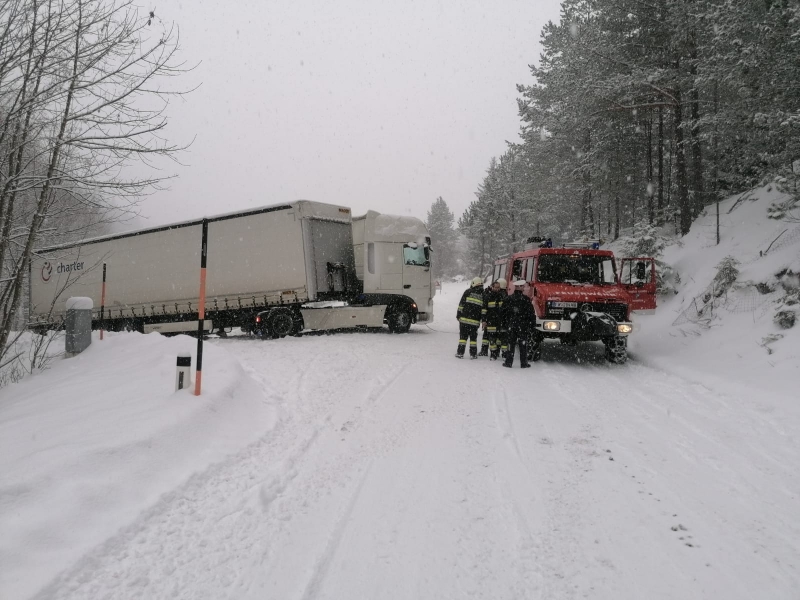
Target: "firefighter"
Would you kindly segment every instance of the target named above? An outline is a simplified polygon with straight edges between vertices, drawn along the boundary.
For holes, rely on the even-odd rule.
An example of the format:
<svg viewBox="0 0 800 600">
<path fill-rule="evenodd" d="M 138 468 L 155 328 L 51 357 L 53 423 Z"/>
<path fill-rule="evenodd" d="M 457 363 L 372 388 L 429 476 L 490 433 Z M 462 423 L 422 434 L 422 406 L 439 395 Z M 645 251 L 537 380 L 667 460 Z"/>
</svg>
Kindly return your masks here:
<svg viewBox="0 0 800 600">
<path fill-rule="evenodd" d="M 527 344 L 535 325 L 535 313 L 531 300 L 523 294 L 525 284 L 525 280 L 516 280 L 514 284 L 514 293 L 504 302 L 501 312 L 504 325 L 508 337 L 507 341 L 508 347 L 503 366 L 512 368 L 516 346 L 518 343 L 520 351 L 520 368 L 529 368 Z"/>
<path fill-rule="evenodd" d="M 460 334 L 456 357 L 460 359 L 464 356 L 466 346 L 468 339 L 470 346 L 470 359 L 478 359 L 477 339 L 483 305 L 483 280 L 479 277 L 474 277 L 471 282 L 471 287 L 464 292 L 458 306 L 457 317 L 460 324 Z"/>
<path fill-rule="evenodd" d="M 490 353 L 491 360 L 497 360 L 500 351 L 501 337 L 501 332 L 500 313 L 504 301 L 507 297 L 506 287 L 507 283 L 505 279 L 501 278 L 493 283 L 485 296 L 483 313 L 482 314 L 482 325 L 484 332 L 483 340 Z"/>
<path fill-rule="evenodd" d="M 490 341 L 486 326 L 486 319 L 487 303 L 494 289 L 494 283 L 483 290 L 483 305 L 481 319 L 481 326 L 479 330 L 483 332 L 481 344 L 481 349 L 478 355 L 480 357 L 489 355 L 489 349 Z"/>
</svg>

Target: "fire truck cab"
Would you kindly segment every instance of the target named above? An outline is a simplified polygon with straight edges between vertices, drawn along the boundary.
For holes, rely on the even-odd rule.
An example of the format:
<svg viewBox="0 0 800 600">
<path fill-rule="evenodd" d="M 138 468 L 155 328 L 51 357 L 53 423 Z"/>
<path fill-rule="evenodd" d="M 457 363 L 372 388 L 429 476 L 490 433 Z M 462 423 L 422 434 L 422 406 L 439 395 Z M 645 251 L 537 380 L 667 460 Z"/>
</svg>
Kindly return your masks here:
<svg viewBox="0 0 800 600">
<path fill-rule="evenodd" d="M 617 262 L 612 251 L 599 249 L 598 241 L 569 244 L 561 248 L 554 248 L 539 238 L 529 238 L 526 250 L 499 258 L 494 262 L 493 279 L 505 278 L 509 285 L 509 293 L 513 293 L 513 281 L 521 279 L 525 280 L 524 293 L 532 300 L 537 318 L 535 330 L 529 348 L 530 360 L 538 360 L 541 355 L 542 344 L 545 339 L 559 339 L 561 343 L 574 345 L 579 342 L 600 341 L 605 345 L 605 357 L 611 362 L 621 364 L 627 360 L 627 338 L 635 328 L 630 318 L 632 311 L 653 311 L 656 307 L 656 272 L 654 258 L 624 258 Z"/>
</svg>

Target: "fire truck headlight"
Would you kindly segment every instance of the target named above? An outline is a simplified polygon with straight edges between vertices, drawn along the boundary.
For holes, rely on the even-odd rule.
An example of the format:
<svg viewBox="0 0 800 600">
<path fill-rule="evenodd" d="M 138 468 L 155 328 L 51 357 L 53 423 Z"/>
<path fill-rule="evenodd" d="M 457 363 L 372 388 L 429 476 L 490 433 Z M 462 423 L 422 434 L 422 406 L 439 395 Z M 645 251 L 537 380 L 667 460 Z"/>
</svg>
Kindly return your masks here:
<svg viewBox="0 0 800 600">
<path fill-rule="evenodd" d="M 557 321 L 547 321 L 543 322 L 543 329 L 547 331 L 556 331 L 560 330 L 560 323 Z"/>
<path fill-rule="evenodd" d="M 619 333 L 626 334 L 631 333 L 633 328 L 632 329 L 632 325 L 628 324 L 618 324 L 617 328 Z"/>
</svg>

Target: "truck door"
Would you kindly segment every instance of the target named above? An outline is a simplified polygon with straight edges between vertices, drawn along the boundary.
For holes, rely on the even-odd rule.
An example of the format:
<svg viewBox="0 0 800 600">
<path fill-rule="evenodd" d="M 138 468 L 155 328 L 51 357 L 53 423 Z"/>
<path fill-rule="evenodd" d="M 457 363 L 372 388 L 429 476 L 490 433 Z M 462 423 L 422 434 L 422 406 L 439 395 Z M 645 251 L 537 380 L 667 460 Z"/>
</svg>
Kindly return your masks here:
<svg viewBox="0 0 800 600">
<path fill-rule="evenodd" d="M 513 263 L 511 280 L 515 281 L 518 279 L 522 279 L 523 275 L 524 259 L 516 259 Z"/>
<path fill-rule="evenodd" d="M 402 293 L 412 298 L 417 304 L 420 311 L 424 312 L 431 297 L 431 282 L 430 253 L 429 247 L 425 244 L 410 242 L 403 245 L 403 288 Z"/>
<path fill-rule="evenodd" d="M 656 307 L 656 281 L 655 258 L 625 258 L 620 260 L 620 282 L 628 293 L 631 299 L 631 309 L 637 311 L 653 311 Z"/>
</svg>

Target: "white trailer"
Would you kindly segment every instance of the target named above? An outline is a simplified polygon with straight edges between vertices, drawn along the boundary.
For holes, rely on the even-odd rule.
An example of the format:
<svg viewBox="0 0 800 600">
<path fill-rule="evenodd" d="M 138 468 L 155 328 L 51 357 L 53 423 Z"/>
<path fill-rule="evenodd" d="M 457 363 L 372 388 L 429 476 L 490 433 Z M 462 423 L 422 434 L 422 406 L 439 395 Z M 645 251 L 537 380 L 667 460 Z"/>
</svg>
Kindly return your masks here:
<svg viewBox="0 0 800 600">
<path fill-rule="evenodd" d="M 350 208 L 308 201 L 294 202 L 208 218 L 208 235 L 205 324 L 208 331 L 223 331 L 234 326 L 271 337 L 281 337 L 308 329 L 330 329 L 387 324 L 392 331 L 405 332 L 413 322 L 431 319 L 430 239 L 423 223 L 417 219 L 384 215 L 372 211 L 353 220 Z M 65 300 L 72 296 L 85 296 L 94 300 L 93 325 L 100 328 L 103 265 L 106 271 L 106 293 L 101 325 L 110 330 L 128 329 L 169 333 L 196 332 L 199 303 L 200 254 L 203 219 L 39 249 L 31 266 L 30 323 L 36 329 L 57 328 L 63 323 Z"/>
</svg>

